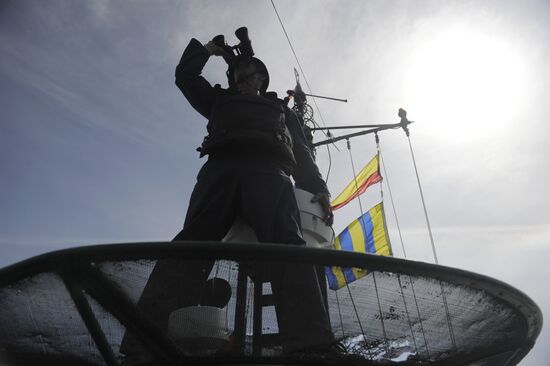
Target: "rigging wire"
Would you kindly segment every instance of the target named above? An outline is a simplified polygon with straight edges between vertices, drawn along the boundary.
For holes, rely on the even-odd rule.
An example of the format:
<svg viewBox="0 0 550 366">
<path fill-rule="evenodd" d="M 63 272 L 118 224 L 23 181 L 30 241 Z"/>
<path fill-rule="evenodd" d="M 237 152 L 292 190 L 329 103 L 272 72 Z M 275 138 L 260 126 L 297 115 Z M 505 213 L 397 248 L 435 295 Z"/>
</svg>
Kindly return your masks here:
<svg viewBox="0 0 550 366">
<path fill-rule="evenodd" d="M 383 166 L 384 174 L 388 188 L 390 196 L 390 200 L 392 203 L 392 207 L 397 225 L 399 235 L 401 244 L 403 249 L 404 257 L 407 258 L 406 254 L 399 224 L 391 190 L 388 177 L 384 163 L 381 150 L 379 147 L 379 152 L 381 160 Z M 408 275 L 416 307 L 421 332 L 423 337 L 427 355 L 428 359 L 430 357 L 426 335 L 424 329 L 422 320 L 414 287 L 414 283 L 412 277 Z M 407 318 L 411 332 L 412 337 L 416 352 L 418 353 L 418 348 L 412 325 L 408 308 L 403 290 L 403 286 L 401 280 L 401 276 L 402 275 L 398 274 L 398 281 L 406 312 Z"/>
<path fill-rule="evenodd" d="M 383 168 L 385 180 L 387 185 L 393 212 L 397 227 L 400 241 L 405 259 L 407 258 L 404 243 L 396 210 L 388 174 L 387 173 L 380 145 L 379 137 L 377 133 L 375 133 L 375 137 L 377 148 Z M 417 313 L 426 351 L 428 358 L 430 357 L 427 340 L 422 321 L 414 287 L 414 283 L 412 277 L 408 276 L 410 282 L 414 300 L 415 301 Z M 398 273 L 398 280 L 410 328 L 416 351 L 418 352 L 417 345 L 413 330 L 407 305 L 404 294 L 400 276 Z M 381 193 L 382 191 L 382 182 L 381 184 Z"/>
<path fill-rule="evenodd" d="M 351 151 L 351 144 L 349 139 L 346 139 L 347 147 L 350 159 L 355 187 L 356 191 L 359 191 L 357 180 L 356 172 L 353 157 Z M 360 195 L 357 196 L 361 214 L 361 218 L 363 216 L 364 212 L 361 200 Z"/>
<path fill-rule="evenodd" d="M 367 338 L 363 327 L 361 323 L 357 308 L 354 301 L 349 284 L 346 281 L 346 287 L 348 291 L 350 298 L 356 317 L 358 320 L 358 322 L 365 345 L 366 347 Z M 372 360 L 374 359 L 371 353 L 371 349 L 367 347 L 367 352 Z"/>
<path fill-rule="evenodd" d="M 407 132 L 407 137 L 409 145 L 413 163 L 418 185 L 422 203 L 429 234 L 434 260 L 436 264 L 439 264 L 435 245 L 433 237 L 430 223 L 428 215 L 425 201 L 421 184 L 417 167 L 414 153 L 409 133 Z"/>
<path fill-rule="evenodd" d="M 339 316 L 340 324 L 342 331 L 342 338 L 346 337 L 345 336 L 344 326 L 342 316 L 341 309 L 339 301 L 338 291 L 335 291 L 337 306 Z"/>
<path fill-rule="evenodd" d="M 376 273 L 375 271 L 371 271 L 373 278 L 373 279 L 376 295 L 378 306 L 380 317 L 382 328 L 384 340 L 384 346 L 386 353 L 387 356 L 389 357 L 390 354 L 386 331 L 384 321 L 382 309 L 380 299 L 377 283 L 376 278 Z"/>
<path fill-rule="evenodd" d="M 325 178 L 325 184 L 329 185 L 328 184 L 328 180 L 330 175 L 331 170 L 332 162 L 331 152 L 329 147 L 328 144 L 326 145 L 328 156 L 328 167 L 327 172 Z"/>
<path fill-rule="evenodd" d="M 278 12 L 275 4 L 273 0 L 270 0 L 276 15 L 284 33 L 298 66 L 303 77 L 309 92 L 309 94 L 313 94 L 312 88 L 310 86 L 305 73 L 298 58 L 286 29 Z M 317 104 L 315 96 L 312 96 L 314 104 L 319 115 L 320 116 L 323 127 L 326 127 L 326 124 L 324 120 L 323 115 L 320 110 Z M 325 182 L 328 183 L 328 180 L 332 161 L 330 149 L 327 144 L 327 149 L 329 160 L 329 167 L 325 178 Z M 327 139 L 331 137 L 323 130 L 321 130 Z M 318 123 L 312 119 L 312 122 L 318 127 L 319 127 Z"/>
<path fill-rule="evenodd" d="M 408 308 L 403 289 L 403 286 L 401 280 L 401 275 L 397 273 L 397 277 L 399 286 L 403 301 L 407 317 L 407 321 L 410 329 L 415 351 L 418 355 L 418 348 L 417 344 L 416 339 L 412 325 Z"/>
<path fill-rule="evenodd" d="M 437 254 L 430 224 L 426 207 L 425 201 L 417 167 L 413 149 L 409 132 L 410 131 L 406 130 L 406 134 L 408 141 L 411 153 L 413 163 L 417 180 L 422 203 L 426 221 L 427 225 L 433 253 L 435 263 L 439 265 Z M 446 315 L 447 325 L 448 325 L 451 342 L 456 350 L 456 342 L 450 314 L 447 300 L 442 281 L 439 281 L 440 285 L 442 298 Z"/>
<path fill-rule="evenodd" d="M 449 328 L 450 337 L 455 350 L 457 349 L 455 335 L 454 336 L 454 331 L 452 325 L 450 313 L 449 308 L 444 289 L 443 284 L 443 283 L 440 279 L 439 283 L 440 283 L 441 292 L 445 310 L 447 323 Z"/>
<path fill-rule="evenodd" d="M 400 274 L 397 274 L 398 282 L 404 305 L 408 323 L 411 333 L 412 338 L 416 353 L 418 353 L 418 348 L 411 321 L 409 312 L 402 285 L 401 280 Z M 386 181 L 388 188 L 389 192 L 395 219 L 396 219 L 399 236 L 405 258 L 406 258 L 406 254 L 399 224 L 391 190 L 389 183 L 389 180 Z M 386 179 L 388 178 L 385 166 L 382 155 L 378 133 L 375 132 L 375 140 L 378 153 L 383 167 L 384 175 Z M 380 193 L 383 200 L 384 197 L 383 186 L 383 182 L 381 180 L 380 185 Z M 425 340 L 426 339 L 421 319 L 420 320 L 421 330 Z M 418 307 L 416 311 L 419 311 Z"/>
<path fill-rule="evenodd" d="M 384 341 L 384 346 L 387 354 L 389 355 L 389 350 L 386 330 L 382 311 L 376 278 L 376 274 L 373 270 L 372 272 L 376 296 L 378 304 L 380 318 Z M 354 163 L 353 158 L 351 151 L 351 144 L 349 139 L 346 139 L 347 144 L 347 148 L 349 153 L 352 170 L 354 178 L 355 186 L 356 191 L 359 191 L 357 180 L 357 176 Z M 360 195 L 357 196 L 360 209 L 361 213 L 360 220 L 364 222 L 364 213 L 361 201 Z M 351 292 L 348 284 L 346 282 L 347 287 L 351 297 Z M 363 335 L 366 339 L 364 332 Z M 360 324 L 359 317 L 358 319 Z"/>
<path fill-rule="evenodd" d="M 337 306 L 339 316 L 340 324 L 342 331 L 342 338 L 346 337 L 345 336 L 344 326 L 343 321 L 340 304 L 339 303 L 338 291 L 335 291 Z M 333 230 L 332 233 L 332 237 L 331 242 L 334 243 L 335 243 L 335 234 Z M 328 307 L 327 309 L 327 314 L 328 312 Z M 334 244 L 333 247 L 334 249 Z"/>
<path fill-rule="evenodd" d="M 420 324 L 426 350 L 426 352 L 429 359 L 430 357 L 430 353 L 429 351 L 427 339 L 425 334 L 422 320 L 416 295 L 413 280 L 411 276 L 409 276 L 410 284 L 411 282 L 411 287 L 415 304 L 417 310 L 417 314 Z"/>
<path fill-rule="evenodd" d="M 367 338 L 363 329 L 359 315 L 356 307 L 353 298 L 349 285 L 346 280 L 346 286 L 348 290 L 353 307 L 363 336 L 365 342 L 366 344 Z M 349 139 L 347 139 L 347 145 L 351 163 L 352 168 L 352 172 L 354 177 L 355 184 L 357 189 L 356 175 L 355 170 L 353 159 L 351 152 L 351 145 L 349 141 Z M 361 201 L 360 199 L 358 200 L 359 204 L 361 213 L 361 217 L 362 219 L 363 211 Z"/>
<path fill-rule="evenodd" d="M 309 84 L 305 73 L 300 63 L 291 41 L 289 36 L 284 25 L 275 5 L 273 0 L 270 0 L 277 17 L 285 35 L 295 59 L 304 79 L 309 91 L 309 94 L 313 94 L 312 90 Z M 315 106 L 321 118 L 322 123 L 325 128 L 326 125 L 324 119 L 317 104 L 314 96 L 312 96 Z"/>
<path fill-rule="evenodd" d="M 393 196 L 389 182 L 389 178 L 386 170 L 384 161 L 381 149 L 380 149 L 378 141 L 378 136 L 376 133 L 377 145 L 379 154 L 382 165 L 383 170 L 387 185 L 390 198 L 390 201 L 392 206 L 392 210 L 394 214 L 394 219 L 395 219 L 400 242 L 404 256 L 404 258 L 408 258 L 407 257 L 405 249 L 399 222 L 396 211 L 395 204 L 393 198 Z"/>
</svg>

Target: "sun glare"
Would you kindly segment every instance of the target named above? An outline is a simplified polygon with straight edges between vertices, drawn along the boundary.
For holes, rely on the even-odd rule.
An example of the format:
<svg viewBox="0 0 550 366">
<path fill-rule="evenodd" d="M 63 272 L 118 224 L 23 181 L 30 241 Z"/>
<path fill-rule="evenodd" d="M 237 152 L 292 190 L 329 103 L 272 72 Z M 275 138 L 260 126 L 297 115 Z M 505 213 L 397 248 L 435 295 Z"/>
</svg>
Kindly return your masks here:
<svg viewBox="0 0 550 366">
<path fill-rule="evenodd" d="M 408 108 L 425 123 L 429 123 L 436 130 L 444 127 L 442 132 L 455 140 L 458 137 L 467 138 L 471 134 L 485 136 L 497 127 L 503 127 L 517 112 L 526 96 L 524 92 L 525 69 L 518 49 L 514 49 L 513 45 L 503 37 L 494 36 L 466 29 L 453 29 L 441 33 L 418 48 L 412 58 L 409 77 L 407 81 L 407 90 Z M 453 128 L 453 134 L 449 134 L 449 128 Z"/>
</svg>

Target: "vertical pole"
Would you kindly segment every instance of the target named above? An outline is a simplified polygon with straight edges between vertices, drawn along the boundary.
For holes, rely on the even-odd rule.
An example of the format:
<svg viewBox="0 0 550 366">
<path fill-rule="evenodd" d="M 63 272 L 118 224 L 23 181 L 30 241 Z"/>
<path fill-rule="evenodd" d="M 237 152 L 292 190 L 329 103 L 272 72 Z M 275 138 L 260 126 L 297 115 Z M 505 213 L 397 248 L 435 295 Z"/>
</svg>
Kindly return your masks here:
<svg viewBox="0 0 550 366">
<path fill-rule="evenodd" d="M 243 263 L 239 263 L 237 283 L 236 308 L 234 332 L 235 336 L 234 351 L 240 354 L 244 354 L 244 350 L 246 331 L 246 303 L 247 277 L 245 265 Z"/>
<path fill-rule="evenodd" d="M 263 284 L 262 280 L 258 277 L 254 282 L 253 310 L 253 352 L 253 356 L 261 356 L 262 344 L 261 345 L 262 331 L 262 308 Z"/>
<path fill-rule="evenodd" d="M 81 316 L 81 317 L 89 331 L 100 353 L 108 366 L 117 366 L 119 364 L 90 306 L 81 289 L 73 278 L 71 274 L 62 273 L 61 276 L 69 293 L 75 304 Z"/>
</svg>

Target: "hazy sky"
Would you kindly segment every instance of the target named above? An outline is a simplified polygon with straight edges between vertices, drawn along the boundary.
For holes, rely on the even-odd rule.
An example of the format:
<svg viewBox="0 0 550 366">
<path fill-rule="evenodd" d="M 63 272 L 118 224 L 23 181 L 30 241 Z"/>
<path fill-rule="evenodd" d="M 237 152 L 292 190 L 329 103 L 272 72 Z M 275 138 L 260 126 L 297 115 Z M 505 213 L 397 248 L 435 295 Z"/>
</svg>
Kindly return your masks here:
<svg viewBox="0 0 550 366">
<path fill-rule="evenodd" d="M 222 32 L 234 44 L 233 30 L 247 25 L 257 56 L 265 62 L 271 73 L 270 89 L 282 94 L 293 87 L 296 63 L 269 1 L 56 1 L 4 0 L 0 4 L 0 267 L 55 248 L 88 244 L 171 239 L 180 229 L 198 168 L 203 164 L 195 150 L 205 133 L 205 120 L 191 108 L 174 84 L 174 68 L 191 36 L 204 43 Z M 315 110 L 317 122 L 332 125 L 398 122 L 397 108 L 406 108 L 412 121 L 411 136 L 440 263 L 482 273 L 510 283 L 533 298 L 545 313 L 550 311 L 550 297 L 546 290 L 550 252 L 549 143 L 548 101 L 550 96 L 550 1 L 275 1 L 314 93 L 349 99 L 349 104 L 317 100 L 323 119 Z M 396 256 L 403 257 L 386 183 L 390 183 L 408 258 L 433 261 L 407 139 L 401 130 L 380 133 L 382 151 L 388 175 L 383 186 L 390 234 Z M 331 149 L 331 168 L 328 182 L 334 197 L 352 177 L 349 156 L 344 142 Z M 377 152 L 373 136 L 352 139 L 352 152 L 358 169 Z M 550 329 L 545 327 L 532 353 L 520 365 L 543 365 L 549 358 Z M 212 58 L 203 73 L 212 82 L 226 85 L 224 61 Z M 360 213 L 356 202 L 336 212 L 335 231 L 339 232 Z M 366 192 L 362 205 L 369 206 L 381 200 L 378 186 Z M 318 149 L 318 165 L 326 176 L 330 158 L 326 149 Z"/>
</svg>

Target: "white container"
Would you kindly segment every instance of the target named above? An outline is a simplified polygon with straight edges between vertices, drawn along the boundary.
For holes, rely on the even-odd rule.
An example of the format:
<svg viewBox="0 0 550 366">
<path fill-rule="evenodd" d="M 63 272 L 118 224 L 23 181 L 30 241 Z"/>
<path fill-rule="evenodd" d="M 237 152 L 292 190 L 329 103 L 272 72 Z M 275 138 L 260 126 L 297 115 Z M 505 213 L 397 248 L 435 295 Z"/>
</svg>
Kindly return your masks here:
<svg viewBox="0 0 550 366">
<path fill-rule="evenodd" d="M 314 195 L 306 191 L 299 189 L 295 189 L 295 194 L 299 209 L 302 230 L 304 239 L 308 246 L 329 249 L 334 249 L 334 232 L 331 226 L 328 226 L 323 220 L 324 213 L 320 204 L 310 202 Z"/>
<path fill-rule="evenodd" d="M 173 341 L 184 349 L 194 354 L 201 353 L 210 350 L 216 350 L 225 346 L 229 341 L 230 332 L 227 325 L 227 307 L 222 309 L 216 307 L 206 306 L 191 306 L 178 309 L 170 314 L 168 322 L 168 335 Z"/>
</svg>

